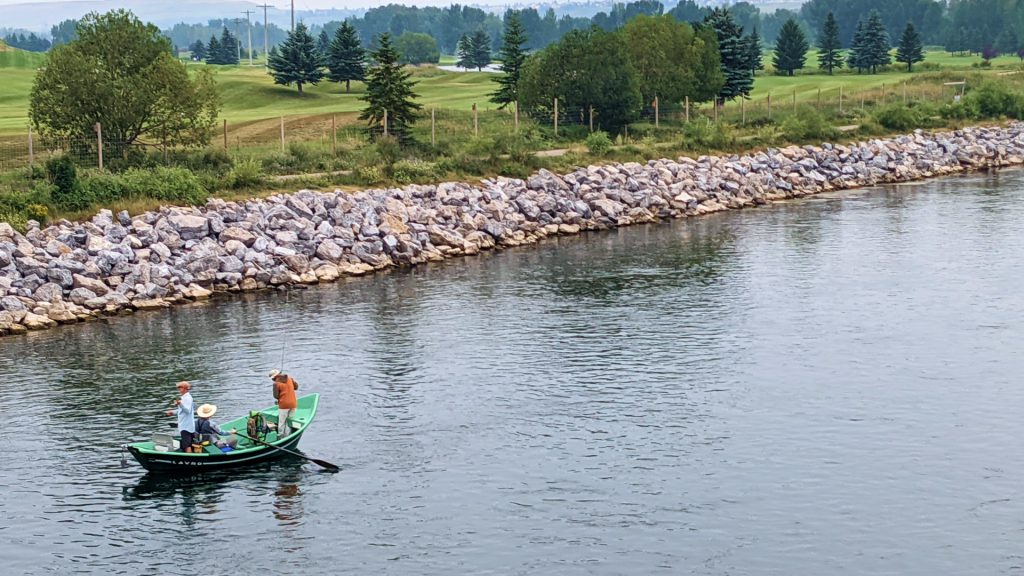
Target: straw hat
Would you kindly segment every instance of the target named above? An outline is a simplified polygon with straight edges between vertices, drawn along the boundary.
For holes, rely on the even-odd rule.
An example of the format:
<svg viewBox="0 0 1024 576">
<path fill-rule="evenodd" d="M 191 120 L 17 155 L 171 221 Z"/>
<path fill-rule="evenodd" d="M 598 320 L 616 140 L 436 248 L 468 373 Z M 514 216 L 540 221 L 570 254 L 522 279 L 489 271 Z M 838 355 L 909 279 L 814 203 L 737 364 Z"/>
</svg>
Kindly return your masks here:
<svg viewBox="0 0 1024 576">
<path fill-rule="evenodd" d="M 216 405 L 208 404 L 202 404 L 196 411 L 196 415 L 201 418 L 211 418 L 215 413 L 217 409 Z"/>
<path fill-rule="evenodd" d="M 270 371 L 269 376 L 271 378 L 275 378 L 281 373 L 280 371 L 275 369 Z"/>
</svg>

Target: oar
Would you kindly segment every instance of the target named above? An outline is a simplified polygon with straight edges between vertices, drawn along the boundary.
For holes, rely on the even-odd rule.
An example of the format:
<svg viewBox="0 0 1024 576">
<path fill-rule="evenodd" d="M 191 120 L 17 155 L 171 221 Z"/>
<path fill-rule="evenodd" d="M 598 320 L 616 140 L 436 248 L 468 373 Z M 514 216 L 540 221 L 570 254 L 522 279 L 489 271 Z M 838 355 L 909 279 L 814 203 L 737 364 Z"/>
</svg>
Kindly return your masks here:
<svg viewBox="0 0 1024 576">
<path fill-rule="evenodd" d="M 236 431 L 234 434 L 238 436 L 259 444 L 305 459 L 311 461 L 316 464 L 329 471 L 335 473 L 340 471 L 339 467 L 331 463 L 321 460 L 309 457 L 303 454 L 259 440 L 247 436 Z"/>
</svg>

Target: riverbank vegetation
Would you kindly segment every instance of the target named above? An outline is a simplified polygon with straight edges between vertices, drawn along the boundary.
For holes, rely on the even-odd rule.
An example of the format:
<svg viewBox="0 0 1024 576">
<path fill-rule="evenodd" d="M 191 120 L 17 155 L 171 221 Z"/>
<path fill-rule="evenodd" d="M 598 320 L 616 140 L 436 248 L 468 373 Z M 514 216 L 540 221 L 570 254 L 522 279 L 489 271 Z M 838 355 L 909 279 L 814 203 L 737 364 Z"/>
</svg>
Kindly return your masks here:
<svg viewBox="0 0 1024 576">
<path fill-rule="evenodd" d="M 29 219 L 43 220 L 80 215 L 101 206 L 142 210 L 164 203 L 197 203 L 211 196 L 255 195 L 300 187 L 371 186 L 445 180 L 468 180 L 500 174 L 523 177 L 542 167 L 557 170 L 604 160 L 630 161 L 873 136 L 914 129 L 954 127 L 973 122 L 1024 118 L 1024 79 L 1017 57 L 983 58 L 920 49 L 921 38 L 911 24 L 903 23 L 898 50 L 891 47 L 885 18 L 875 11 L 860 18 L 862 31 L 845 44 L 839 17 L 824 17 L 813 51 L 801 21 L 791 20 L 774 33 L 775 46 L 763 45 L 757 32 L 744 28 L 734 10 L 714 10 L 694 26 L 671 16 L 635 16 L 611 32 L 598 28 L 571 32 L 516 64 L 519 81 L 509 84 L 508 74 L 450 73 L 431 67 L 408 68 L 406 73 L 415 82 L 403 98 L 422 109 L 398 116 L 404 130 L 385 130 L 383 108 L 376 111 L 360 75 L 372 76 L 375 63 L 359 57 L 345 65 L 357 69 L 311 86 L 306 75 L 302 92 L 277 85 L 263 68 L 188 65 L 190 77 L 201 80 L 214 67 L 218 95 L 223 105 L 214 131 L 210 115 L 189 127 L 203 129 L 203 137 L 136 146 L 104 142 L 104 168 L 99 170 L 95 135 L 83 129 L 77 146 L 64 146 L 75 172 L 72 179 L 56 164 L 43 162 L 54 154 L 39 146 L 35 166 L 3 170 L 4 135 L 16 123 L 0 118 L 0 218 L 22 228 Z M 2 91 L 26 90 L 34 72 L 16 68 L 9 87 L 0 87 L 0 113 L 20 97 L 2 98 Z M 338 32 L 358 55 L 364 54 L 351 29 Z M 530 45 L 522 26 L 513 33 L 523 47 Z M 305 34 L 302 54 L 313 51 L 312 35 Z"/>
</svg>

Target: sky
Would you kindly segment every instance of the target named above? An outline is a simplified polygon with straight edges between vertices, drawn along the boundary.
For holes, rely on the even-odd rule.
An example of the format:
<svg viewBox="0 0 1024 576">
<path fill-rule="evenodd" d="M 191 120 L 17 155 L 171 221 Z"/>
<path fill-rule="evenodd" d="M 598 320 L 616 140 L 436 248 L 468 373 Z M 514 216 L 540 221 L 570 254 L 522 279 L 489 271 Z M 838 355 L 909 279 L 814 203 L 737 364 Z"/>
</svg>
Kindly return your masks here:
<svg viewBox="0 0 1024 576">
<path fill-rule="evenodd" d="M 295 0 L 296 10 L 306 10 L 335 8 L 339 9 L 354 8 L 367 8 L 387 3 L 392 0 L 383 1 L 367 0 Z M 393 2 L 399 4 L 424 6 L 431 5 L 447 6 L 456 0 L 402 0 Z M 14 4 L 63 2 L 76 0 L 0 0 L 0 6 Z M 483 5 L 506 4 L 509 0 L 476 0 L 469 2 L 464 0 L 457 3 Z M 284 9 L 290 6 L 288 1 L 272 0 L 266 3 Z M 254 4 L 262 4 L 262 1 L 252 0 Z M 167 0 L 153 0 L 158 2 Z"/>
</svg>

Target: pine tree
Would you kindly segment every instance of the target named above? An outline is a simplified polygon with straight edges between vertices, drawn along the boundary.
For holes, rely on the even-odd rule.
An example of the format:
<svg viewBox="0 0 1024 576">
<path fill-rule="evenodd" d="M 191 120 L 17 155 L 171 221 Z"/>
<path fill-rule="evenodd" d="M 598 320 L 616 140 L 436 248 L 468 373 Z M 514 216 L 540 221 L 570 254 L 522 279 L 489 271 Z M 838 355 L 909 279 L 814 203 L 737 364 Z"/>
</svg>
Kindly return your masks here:
<svg viewBox="0 0 1024 576">
<path fill-rule="evenodd" d="M 191 53 L 191 59 L 195 61 L 201 61 L 205 59 L 206 53 L 206 46 L 201 40 L 197 40 L 190 45 L 189 49 Z"/>
<path fill-rule="evenodd" d="M 456 66 L 467 70 L 473 67 L 473 52 L 470 37 L 464 34 L 459 38 L 457 45 L 457 58 Z"/>
<path fill-rule="evenodd" d="M 326 29 L 320 31 L 317 41 L 317 52 L 322 60 L 326 60 L 326 58 L 330 44 L 330 39 L 328 35 Z"/>
<path fill-rule="evenodd" d="M 748 66 L 751 70 L 751 74 L 756 74 L 756 70 L 764 70 L 762 47 L 760 38 L 756 27 L 754 27 L 751 34 L 746 38 L 748 53 Z"/>
<path fill-rule="evenodd" d="M 272 51 L 268 60 L 268 66 L 276 84 L 287 85 L 296 84 L 301 95 L 304 84 L 318 84 L 324 75 L 320 67 L 320 59 L 317 51 L 315 39 L 310 35 L 306 26 L 301 22 L 296 24 L 295 30 L 289 33 L 287 38 L 281 46 L 280 51 Z"/>
<path fill-rule="evenodd" d="M 237 65 L 239 62 L 239 48 L 237 38 L 229 32 L 226 27 L 223 29 L 219 45 L 220 54 L 218 58 L 220 64 L 231 65 Z"/>
<path fill-rule="evenodd" d="M 843 66 L 843 56 L 841 52 L 841 44 L 839 36 L 839 29 L 838 24 L 832 12 L 829 12 L 822 30 L 819 35 L 817 46 L 819 55 L 818 60 L 820 69 L 826 70 L 829 75 L 833 75 L 833 70 Z"/>
<path fill-rule="evenodd" d="M 725 77 L 725 82 L 717 97 L 719 102 L 729 99 L 749 96 L 753 86 L 753 74 L 749 66 L 748 47 L 743 40 L 741 27 L 736 24 L 730 11 L 726 8 L 714 8 L 705 18 L 704 23 L 714 29 L 718 41 L 722 71 Z"/>
<path fill-rule="evenodd" d="M 206 52 L 206 64 L 217 65 L 224 63 L 220 60 L 222 57 L 221 50 L 219 41 L 215 36 L 211 36 Z"/>
<path fill-rule="evenodd" d="M 328 79 L 334 82 L 345 82 L 347 94 L 350 90 L 350 81 L 355 80 L 364 80 L 366 71 L 366 53 L 360 41 L 356 29 L 346 20 L 338 29 L 329 47 L 326 62 Z"/>
<path fill-rule="evenodd" d="M 847 57 L 847 63 L 848 67 L 857 69 L 859 73 L 871 66 L 865 65 L 867 49 L 866 42 L 865 25 L 863 20 L 859 20 L 852 41 L 851 49 Z"/>
<path fill-rule="evenodd" d="M 410 80 L 411 74 L 398 63 L 399 55 L 392 45 L 390 33 L 383 33 L 377 38 L 378 49 L 371 53 L 374 64 L 367 72 L 367 93 L 359 98 L 367 102 L 367 106 L 358 118 L 368 121 L 371 135 L 376 134 L 376 128 L 382 125 L 386 112 L 388 133 L 394 135 L 403 143 L 411 140 L 410 127 L 415 121 L 417 111 L 423 107 L 414 101 L 417 96 L 413 91 L 414 82 Z"/>
<path fill-rule="evenodd" d="M 470 44 L 472 56 L 472 66 L 477 68 L 481 72 L 482 68 L 489 65 L 491 61 L 491 57 L 490 46 L 491 42 L 490 38 L 483 29 L 478 29 L 470 38 Z"/>
<path fill-rule="evenodd" d="M 907 72 L 912 72 L 912 64 L 924 61 L 924 57 L 921 39 L 912 24 L 908 22 L 899 44 L 895 60 L 902 63 L 907 63 Z"/>
<path fill-rule="evenodd" d="M 877 72 L 878 67 L 887 65 L 891 63 L 891 57 L 889 53 L 891 46 L 889 35 L 878 12 L 873 10 L 870 14 L 864 30 L 865 58 L 863 62 L 865 68 L 870 68 L 872 73 Z"/>
<path fill-rule="evenodd" d="M 491 96 L 491 101 L 503 108 L 519 100 L 518 85 L 522 67 L 526 57 L 523 47 L 527 41 L 525 30 L 517 12 L 511 12 L 506 19 L 502 41 L 502 47 L 499 53 L 502 74 L 492 79 L 500 86 Z"/>
<path fill-rule="evenodd" d="M 779 72 L 784 72 L 789 76 L 793 76 L 795 70 L 803 68 L 806 60 L 806 55 L 809 45 L 805 35 L 794 19 L 790 18 L 784 24 L 780 30 L 773 58 L 773 65 Z"/>
</svg>

